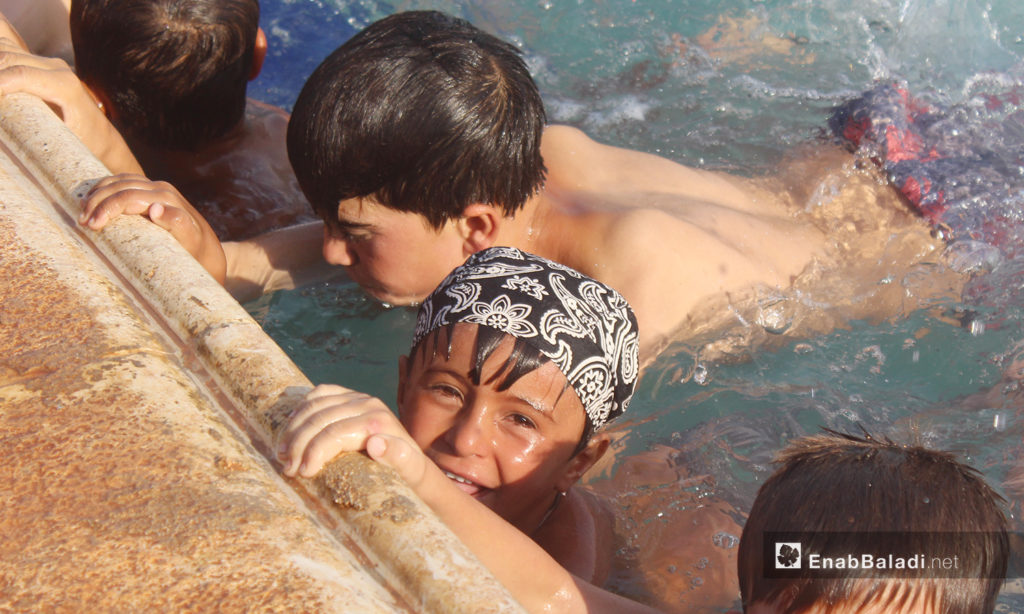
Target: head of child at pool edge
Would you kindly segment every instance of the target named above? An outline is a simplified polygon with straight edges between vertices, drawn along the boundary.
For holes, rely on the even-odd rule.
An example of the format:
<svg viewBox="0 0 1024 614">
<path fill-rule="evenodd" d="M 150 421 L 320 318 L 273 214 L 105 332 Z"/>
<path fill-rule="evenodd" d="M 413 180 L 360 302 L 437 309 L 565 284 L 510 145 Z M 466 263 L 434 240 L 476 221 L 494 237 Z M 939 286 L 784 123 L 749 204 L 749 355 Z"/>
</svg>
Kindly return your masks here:
<svg viewBox="0 0 1024 614">
<path fill-rule="evenodd" d="M 571 269 L 513 248 L 493 248 L 476 253 L 449 275 L 421 305 L 410 354 L 401 361 L 398 400 L 400 420 L 423 451 L 463 489 L 527 534 L 537 528 L 565 491 L 606 451 L 609 438 L 598 430 L 628 407 L 638 373 L 638 337 L 635 317 L 626 301 L 614 290 Z"/>
<path fill-rule="evenodd" d="M 494 245 L 494 233 L 505 218 L 513 216 L 543 186 L 546 172 L 540 149 L 546 116 L 539 92 L 517 48 L 460 19 L 435 11 L 411 11 L 392 15 L 367 26 L 326 58 L 310 76 L 296 100 L 288 126 L 288 155 L 300 186 L 316 213 L 325 221 L 324 256 L 329 263 L 346 266 L 351 277 L 376 298 L 396 305 L 421 301 L 445 275 L 472 253 Z"/>
<path fill-rule="evenodd" d="M 830 431 L 792 441 L 776 458 L 782 466 L 767 479 L 758 492 L 742 534 L 738 556 L 739 581 L 746 614 L 971 614 L 992 611 L 1006 572 L 1009 553 L 1007 522 L 1000 497 L 973 468 L 961 463 L 950 453 L 868 436 L 860 437 Z M 910 558 L 916 555 L 947 560 L 955 556 L 957 568 L 950 577 L 925 569 L 888 570 L 843 568 L 832 577 L 808 570 L 807 555 L 811 553 L 851 553 Z M 800 542 L 803 566 L 791 576 L 773 577 L 767 570 L 778 568 L 768 558 L 778 533 L 791 533 L 780 540 Z"/>
<path fill-rule="evenodd" d="M 243 121 L 248 82 L 260 72 L 266 50 L 266 39 L 259 27 L 259 5 L 257 0 L 72 0 L 69 17 L 77 74 L 104 102 L 112 120 L 131 141 L 161 150 L 195 151 L 225 136 Z"/>
</svg>

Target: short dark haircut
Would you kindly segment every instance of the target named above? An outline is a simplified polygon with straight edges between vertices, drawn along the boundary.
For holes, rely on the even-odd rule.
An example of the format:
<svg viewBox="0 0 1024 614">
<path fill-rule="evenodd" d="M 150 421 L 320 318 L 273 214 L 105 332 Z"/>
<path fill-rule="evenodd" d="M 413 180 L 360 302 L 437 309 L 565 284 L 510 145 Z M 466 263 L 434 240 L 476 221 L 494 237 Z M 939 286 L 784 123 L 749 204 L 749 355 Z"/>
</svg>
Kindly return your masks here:
<svg viewBox="0 0 1024 614">
<path fill-rule="evenodd" d="M 392 209 L 422 214 L 435 229 L 460 216 L 468 205 L 480 202 L 497 206 L 510 216 L 542 187 L 546 171 L 539 149 L 546 118 L 541 97 L 517 49 L 462 20 L 433 10 L 398 13 L 371 24 L 336 50 L 313 72 L 297 98 L 288 127 L 288 155 L 303 192 L 330 229 L 338 231 L 337 209 L 341 201 L 364 196 Z"/>
<path fill-rule="evenodd" d="M 128 138 L 160 149 L 195 150 L 232 130 L 242 121 L 246 103 L 246 89 L 251 72 L 259 18 L 258 0 L 73 0 L 70 12 L 70 24 L 77 74 L 86 84 L 101 89 L 109 99 L 118 119 L 118 126 Z"/>
<path fill-rule="evenodd" d="M 459 323 L 454 323 L 439 328 L 422 339 L 419 344 L 411 349 L 410 357 L 415 357 L 419 352 L 430 353 L 435 357 L 442 349 L 446 358 L 450 358 L 453 328 L 458 325 L 475 326 L 476 330 L 473 354 L 473 367 L 469 375 L 474 385 L 480 385 L 484 364 L 508 336 L 514 340 L 513 348 L 503 364 L 495 372 L 490 381 L 498 381 L 497 390 L 504 391 L 511 387 L 518 379 L 542 366 L 551 360 L 534 346 L 522 339 L 487 326 Z M 586 418 L 580 440 L 572 455 L 574 456 L 585 448 L 594 431 L 591 421 Z M 572 389 L 567 380 L 562 393 Z"/>
<path fill-rule="evenodd" d="M 738 554 L 739 584 L 745 609 L 758 602 L 775 605 L 776 611 L 797 614 L 817 604 L 846 604 L 860 608 L 876 604 L 896 611 L 902 606 L 930 602 L 938 606 L 935 612 L 973 614 L 992 611 L 1008 564 L 1009 549 L 1003 500 L 974 469 L 957 461 L 953 454 L 913 445 L 903 445 L 866 435 L 862 437 L 827 431 L 823 434 L 795 440 L 776 457 L 781 467 L 761 486 L 743 531 Z M 889 541 L 883 547 L 892 553 L 921 552 L 923 535 L 975 536 L 963 542 L 970 545 L 957 551 L 964 577 L 933 577 L 925 570 L 898 578 L 852 572 L 841 577 L 766 578 L 764 548 L 765 533 L 799 531 L 804 552 L 828 552 L 842 540 L 843 546 L 862 547 L 861 553 L 877 545 L 878 533 L 884 533 Z"/>
</svg>

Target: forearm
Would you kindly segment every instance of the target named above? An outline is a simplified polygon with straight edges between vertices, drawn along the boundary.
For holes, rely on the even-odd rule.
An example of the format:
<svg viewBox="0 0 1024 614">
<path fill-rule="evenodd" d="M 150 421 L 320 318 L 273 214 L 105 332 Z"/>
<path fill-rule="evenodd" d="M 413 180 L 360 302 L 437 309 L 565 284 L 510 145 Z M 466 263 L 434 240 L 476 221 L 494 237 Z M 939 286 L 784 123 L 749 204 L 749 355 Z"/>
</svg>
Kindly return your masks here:
<svg viewBox="0 0 1024 614">
<path fill-rule="evenodd" d="M 144 175 L 145 173 L 121 135 L 112 124 L 104 118 L 97 120 L 94 131 L 103 136 L 86 142 L 88 136 L 80 134 L 78 135 L 94 155 L 114 174 L 131 174 Z"/>
<path fill-rule="evenodd" d="M 225 288 L 240 302 L 256 299 L 264 293 L 301 286 L 340 272 L 341 268 L 328 265 L 321 256 L 321 246 L 323 226 L 319 221 L 271 231 L 245 241 L 223 243 L 226 262 Z"/>
<path fill-rule="evenodd" d="M 529 612 L 586 612 L 585 601 L 575 579 L 530 538 L 486 507 L 462 491 L 436 467 L 431 467 L 416 490 L 428 505 Z"/>
<path fill-rule="evenodd" d="M 434 465 L 427 472 L 422 483 L 416 489 L 427 504 L 529 612 L 649 613 L 655 612 L 651 608 L 606 591 L 572 575 L 526 534 L 462 491 Z"/>
<path fill-rule="evenodd" d="M 657 612 L 647 606 L 612 593 L 572 575 L 528 536 L 451 484 L 452 492 L 429 498 L 427 503 L 493 574 L 529 612 L 546 613 L 553 612 L 566 613 L 653 614 Z"/>
</svg>

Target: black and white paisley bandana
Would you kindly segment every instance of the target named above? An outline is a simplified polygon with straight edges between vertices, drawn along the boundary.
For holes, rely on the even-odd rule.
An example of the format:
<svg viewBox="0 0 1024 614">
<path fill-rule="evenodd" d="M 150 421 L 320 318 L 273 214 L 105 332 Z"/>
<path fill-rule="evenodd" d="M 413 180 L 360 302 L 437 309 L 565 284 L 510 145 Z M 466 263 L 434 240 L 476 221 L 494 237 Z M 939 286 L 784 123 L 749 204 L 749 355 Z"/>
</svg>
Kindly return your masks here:
<svg viewBox="0 0 1024 614">
<path fill-rule="evenodd" d="M 579 397 L 594 430 L 625 412 L 632 396 L 639 369 L 637 323 L 631 308 L 624 298 L 613 289 L 568 267 L 514 248 L 496 247 L 476 253 L 447 277 L 424 301 L 419 310 L 413 343 L 413 348 L 427 335 L 443 326 L 463 322 L 490 327 L 529 343 L 557 365 Z"/>
</svg>

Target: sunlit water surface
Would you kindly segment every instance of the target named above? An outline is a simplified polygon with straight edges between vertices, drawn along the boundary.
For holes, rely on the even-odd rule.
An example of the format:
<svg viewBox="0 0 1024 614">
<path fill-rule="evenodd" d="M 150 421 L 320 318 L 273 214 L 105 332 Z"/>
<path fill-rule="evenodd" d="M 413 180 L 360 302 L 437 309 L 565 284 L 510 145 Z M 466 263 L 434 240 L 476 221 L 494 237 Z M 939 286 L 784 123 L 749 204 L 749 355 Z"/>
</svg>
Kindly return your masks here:
<svg viewBox="0 0 1024 614">
<path fill-rule="evenodd" d="M 264 73 L 249 93 L 289 109 L 304 80 L 320 60 L 359 28 L 399 9 L 437 8 L 459 15 L 521 47 L 543 92 L 553 122 L 574 124 L 604 142 L 658 153 L 688 165 L 748 174 L 765 171 L 792 147 L 820 137 L 830 108 L 882 79 L 901 79 L 923 100 L 946 106 L 966 103 L 980 93 L 1009 91 L 1024 79 L 1024 2 L 945 0 L 602 1 L 346 2 L 339 0 L 264 0 L 262 22 L 272 45 Z M 1024 256 L 1013 242 L 981 250 L 991 271 L 972 280 L 963 301 L 881 324 L 858 323 L 816 338 L 800 340 L 737 365 L 704 364 L 685 347 L 670 348 L 645 374 L 621 432 L 616 467 L 656 450 L 680 476 L 705 476 L 651 486 L 650 476 L 616 475 L 616 487 L 628 503 L 631 488 L 665 502 L 660 508 L 622 509 L 638 532 L 632 545 L 642 544 L 643 528 L 713 497 L 746 511 L 759 483 L 771 470 L 770 456 L 792 437 L 829 428 L 917 438 L 929 445 L 959 451 L 1009 497 L 1017 516 L 1021 492 L 1004 484 L 1021 452 L 1020 394 L 1015 380 L 1002 376 L 1019 357 L 1017 347 L 1023 340 Z M 363 390 L 394 403 L 397 357 L 407 349 L 415 317 L 409 309 L 383 309 L 346 281 L 276 294 L 249 305 L 251 312 L 315 382 L 333 382 Z M 1003 158 L 1007 169 L 1020 168 L 1024 155 L 1024 114 L 1016 102 L 994 112 L 963 113 L 964 131 Z M 1024 601 L 1006 591 L 1000 601 L 1000 611 L 1024 611 Z M 1024 194 L 1020 176 L 1007 178 L 1009 194 Z M 734 541 L 718 535 L 717 545 L 731 548 Z M 1017 221 L 1022 210 L 1015 199 L 1009 203 Z M 691 562 L 681 561 L 664 572 L 675 573 Z"/>
</svg>

